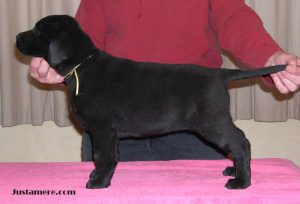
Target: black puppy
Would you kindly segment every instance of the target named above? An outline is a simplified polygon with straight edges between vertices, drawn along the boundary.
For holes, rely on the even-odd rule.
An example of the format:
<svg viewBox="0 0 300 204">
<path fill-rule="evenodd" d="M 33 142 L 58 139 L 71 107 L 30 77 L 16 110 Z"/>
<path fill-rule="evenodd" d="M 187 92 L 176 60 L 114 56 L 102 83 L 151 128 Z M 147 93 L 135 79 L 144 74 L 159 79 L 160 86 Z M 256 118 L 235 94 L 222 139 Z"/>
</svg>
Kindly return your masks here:
<svg viewBox="0 0 300 204">
<path fill-rule="evenodd" d="M 165 64 L 138 62 L 115 57 L 95 48 L 89 37 L 82 31 L 76 21 L 71 17 L 63 15 L 44 17 L 36 24 L 34 28 L 17 36 L 17 47 L 24 54 L 43 58 L 59 73 L 64 76 L 71 98 L 72 109 L 82 126 L 91 133 L 92 137 L 96 169 L 91 174 L 86 188 L 104 188 L 109 186 L 118 160 L 118 138 L 128 136 L 135 136 L 139 137 L 153 135 L 158 135 L 180 131 L 187 131 L 197 134 L 233 156 L 233 167 L 227 167 L 223 173 L 234 177 L 227 182 L 226 187 L 230 189 L 237 189 L 246 188 L 251 184 L 250 161 L 250 145 L 243 132 L 233 124 L 229 111 L 229 96 L 226 84 L 230 81 L 278 72 L 285 69 L 285 65 L 270 67 L 257 70 L 244 71 L 225 69 L 211 69 L 194 65 L 178 64 Z"/>
</svg>

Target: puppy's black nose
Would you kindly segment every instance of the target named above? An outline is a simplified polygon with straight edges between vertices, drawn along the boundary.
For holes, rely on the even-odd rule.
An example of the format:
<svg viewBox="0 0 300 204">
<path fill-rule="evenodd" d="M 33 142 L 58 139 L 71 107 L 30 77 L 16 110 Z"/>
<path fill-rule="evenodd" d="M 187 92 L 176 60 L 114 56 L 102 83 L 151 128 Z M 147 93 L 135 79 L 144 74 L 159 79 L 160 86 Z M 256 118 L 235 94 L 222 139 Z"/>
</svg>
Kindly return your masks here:
<svg viewBox="0 0 300 204">
<path fill-rule="evenodd" d="M 22 33 L 18 33 L 20 34 L 16 35 L 16 44 L 19 49 L 21 46 L 21 44 L 23 44 L 23 42 Z"/>
<path fill-rule="evenodd" d="M 16 39 L 17 41 L 20 37 L 22 33 L 20 33 L 16 35 Z"/>
<path fill-rule="evenodd" d="M 20 33 L 16 35 L 16 40 L 19 41 L 17 40 L 21 40 L 25 38 L 28 38 L 25 36 L 29 36 L 28 35 L 27 33 L 29 32 L 20 32 Z"/>
<path fill-rule="evenodd" d="M 26 50 L 26 43 L 24 41 L 24 35 L 21 35 L 24 33 L 18 33 L 20 34 L 16 35 L 16 46 L 21 53 L 25 54 Z"/>
</svg>

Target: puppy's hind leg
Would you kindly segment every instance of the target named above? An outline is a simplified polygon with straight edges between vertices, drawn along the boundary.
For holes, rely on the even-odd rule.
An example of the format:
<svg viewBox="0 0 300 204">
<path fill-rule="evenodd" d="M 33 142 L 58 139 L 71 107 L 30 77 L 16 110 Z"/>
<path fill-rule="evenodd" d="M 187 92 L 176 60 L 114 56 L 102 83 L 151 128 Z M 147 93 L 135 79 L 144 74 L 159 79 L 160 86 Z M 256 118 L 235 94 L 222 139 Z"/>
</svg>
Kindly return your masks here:
<svg viewBox="0 0 300 204">
<path fill-rule="evenodd" d="M 244 134 L 241 130 L 236 127 L 237 128 L 233 129 L 232 135 L 230 135 L 228 139 L 229 143 L 227 144 L 228 152 L 232 155 L 233 159 L 233 167 L 227 167 L 223 172 L 224 175 L 232 176 L 236 176 L 235 177 L 234 179 L 229 179 L 225 186 L 229 189 L 243 189 L 248 187 L 251 183 L 251 179 L 250 160 L 251 160 L 250 145 L 249 141 L 246 138 Z"/>
<path fill-rule="evenodd" d="M 91 132 L 93 142 L 94 158 L 96 169 L 91 172 L 89 181 L 87 182 L 86 187 L 90 189 L 105 188 L 109 186 L 117 163 L 117 148 L 118 140 L 114 131 L 109 128 L 105 128 L 98 126 L 99 129 L 92 131 Z"/>
<path fill-rule="evenodd" d="M 233 124 L 229 117 L 226 117 L 226 119 L 222 119 L 219 117 L 217 121 L 212 122 L 212 124 L 208 125 L 205 129 L 198 132 L 201 135 L 208 141 L 211 142 L 229 154 L 231 154 L 233 158 L 233 167 L 227 167 L 223 173 L 224 175 L 235 176 L 235 178 L 231 179 L 227 182 L 225 186 L 229 189 L 242 189 L 246 188 L 250 185 L 251 181 L 250 162 L 250 143 L 245 137 L 244 133 Z"/>
</svg>

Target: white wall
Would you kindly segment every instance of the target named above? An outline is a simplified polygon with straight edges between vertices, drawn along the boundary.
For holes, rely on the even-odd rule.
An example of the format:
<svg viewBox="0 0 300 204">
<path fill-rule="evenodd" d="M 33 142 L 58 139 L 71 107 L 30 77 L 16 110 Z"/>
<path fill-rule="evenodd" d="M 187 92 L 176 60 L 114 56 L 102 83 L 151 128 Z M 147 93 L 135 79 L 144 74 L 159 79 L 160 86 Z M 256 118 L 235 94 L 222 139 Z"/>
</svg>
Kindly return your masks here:
<svg viewBox="0 0 300 204">
<path fill-rule="evenodd" d="M 300 166 L 300 121 L 292 120 L 288 120 L 287 122 L 273 123 L 266 123 L 250 121 L 243 121 L 241 120 L 236 122 L 236 125 L 242 129 L 245 133 L 251 144 L 253 158 L 268 158 L 273 157 L 290 159 Z"/>
<path fill-rule="evenodd" d="M 45 122 L 43 126 L 39 126 L 23 125 L 19 126 L 11 127 L 0 128 L 0 161 L 15 162 L 21 161 L 28 162 L 33 161 L 33 162 L 56 161 L 80 161 L 81 159 L 80 147 L 81 143 L 81 135 L 72 127 L 63 127 L 65 128 L 58 127 L 52 122 Z"/>
<path fill-rule="evenodd" d="M 25 125 L 13 127 L 0 128 L 0 162 L 23 162 L 63 161 L 80 161 L 81 134 L 80 134 L 72 127 L 59 128 L 52 122 L 45 122 L 43 126 L 37 126 Z M 287 158 L 293 161 L 300 166 L 300 121 L 290 120 L 288 122 L 276 123 L 265 123 L 250 121 L 235 121 L 236 125 L 244 131 L 251 143 L 252 147 L 252 157 L 255 158 L 274 157 L 281 158 Z"/>
</svg>

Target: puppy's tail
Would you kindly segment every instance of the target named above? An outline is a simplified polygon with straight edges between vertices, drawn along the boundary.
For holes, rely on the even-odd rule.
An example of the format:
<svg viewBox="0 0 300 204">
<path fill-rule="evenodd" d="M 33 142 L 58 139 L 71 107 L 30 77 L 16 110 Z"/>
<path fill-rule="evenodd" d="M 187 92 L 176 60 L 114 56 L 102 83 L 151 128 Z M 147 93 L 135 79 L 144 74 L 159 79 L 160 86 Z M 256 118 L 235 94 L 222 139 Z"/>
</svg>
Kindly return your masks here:
<svg viewBox="0 0 300 204">
<path fill-rule="evenodd" d="M 227 83 L 231 81 L 239 80 L 244 79 L 260 76 L 264 76 L 275 73 L 285 70 L 286 66 L 287 65 L 277 65 L 275 66 L 271 66 L 262 68 L 258 68 L 253 70 L 249 70 L 245 71 L 228 69 L 224 69 L 224 74 L 226 84 Z"/>
</svg>

